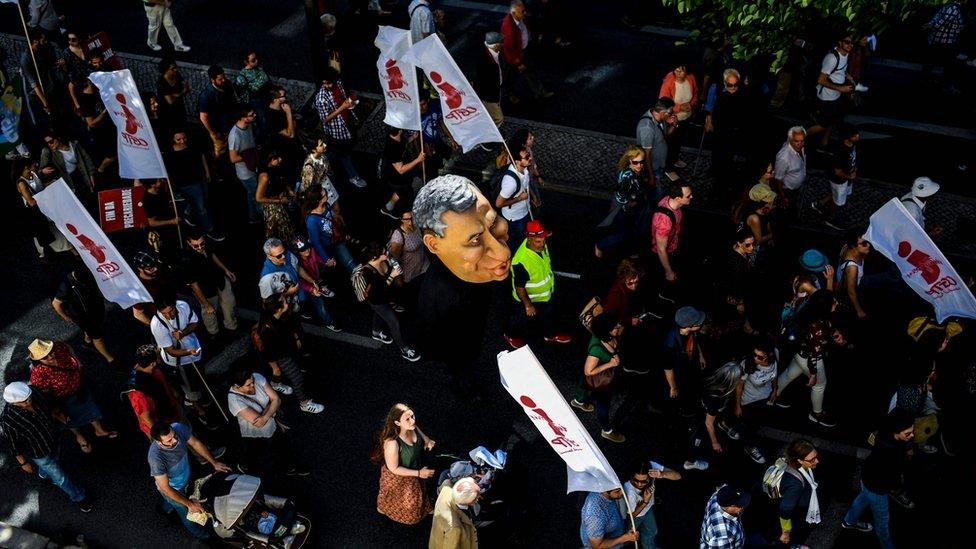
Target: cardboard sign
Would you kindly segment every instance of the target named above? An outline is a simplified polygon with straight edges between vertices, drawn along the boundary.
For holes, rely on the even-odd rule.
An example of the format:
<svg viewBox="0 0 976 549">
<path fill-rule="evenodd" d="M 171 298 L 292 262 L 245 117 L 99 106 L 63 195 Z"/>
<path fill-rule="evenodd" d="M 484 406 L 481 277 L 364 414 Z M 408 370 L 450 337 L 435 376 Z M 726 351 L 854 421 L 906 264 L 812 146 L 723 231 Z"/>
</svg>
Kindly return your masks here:
<svg viewBox="0 0 976 549">
<path fill-rule="evenodd" d="M 131 187 L 129 188 L 113 189 L 99 192 L 98 197 L 100 225 L 104 232 L 109 233 L 134 228 L 140 228 L 146 225 L 147 218 L 143 208 L 142 199 L 145 191 L 145 187 Z"/>
</svg>

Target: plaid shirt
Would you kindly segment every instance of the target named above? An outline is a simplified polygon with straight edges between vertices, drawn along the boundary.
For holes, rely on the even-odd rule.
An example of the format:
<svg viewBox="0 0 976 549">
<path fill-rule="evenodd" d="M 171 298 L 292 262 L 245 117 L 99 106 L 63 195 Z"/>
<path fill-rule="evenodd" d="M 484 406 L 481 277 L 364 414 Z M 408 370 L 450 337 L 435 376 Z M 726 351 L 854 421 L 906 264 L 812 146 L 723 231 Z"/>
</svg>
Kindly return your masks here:
<svg viewBox="0 0 976 549">
<path fill-rule="evenodd" d="M 929 44 L 934 44 L 949 45 L 957 43 L 964 27 L 964 19 L 960 5 L 956 2 L 952 2 L 941 7 L 935 14 L 929 23 L 930 31 L 928 38 Z"/>
<path fill-rule="evenodd" d="M 353 137 L 346 123 L 342 114 L 336 116 L 326 123 L 327 116 L 338 109 L 340 105 L 336 102 L 333 94 L 333 90 L 322 87 L 315 96 L 315 106 L 323 125 L 326 135 L 331 138 L 337 140 L 351 140 Z M 337 81 L 334 85 L 338 88 L 342 97 L 348 97 L 341 81 Z M 351 108 L 348 112 L 351 118 L 355 120 L 355 114 Z"/>
<path fill-rule="evenodd" d="M 728 514 L 717 503 L 717 490 L 711 497 L 707 504 L 705 517 L 701 527 L 700 549 L 744 549 L 744 534 L 739 517 Z"/>
</svg>

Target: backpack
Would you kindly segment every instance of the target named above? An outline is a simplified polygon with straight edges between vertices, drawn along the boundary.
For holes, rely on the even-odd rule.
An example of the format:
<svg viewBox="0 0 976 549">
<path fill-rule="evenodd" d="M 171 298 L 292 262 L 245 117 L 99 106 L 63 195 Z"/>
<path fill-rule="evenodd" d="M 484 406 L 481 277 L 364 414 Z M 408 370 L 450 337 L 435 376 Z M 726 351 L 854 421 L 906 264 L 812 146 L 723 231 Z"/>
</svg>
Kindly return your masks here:
<svg viewBox="0 0 976 549">
<path fill-rule="evenodd" d="M 833 67 L 830 72 L 827 73 L 828 77 L 840 68 L 840 57 L 836 50 L 837 49 L 832 49 L 827 53 L 834 58 L 835 62 Z M 816 89 L 816 93 L 818 94 L 823 90 L 823 86 L 817 83 Z M 846 63 L 843 68 L 846 73 L 847 68 Z"/>
<path fill-rule="evenodd" d="M 522 180 L 517 173 L 507 167 L 503 169 L 496 169 L 492 175 L 481 182 L 478 186 L 483 195 L 488 199 L 490 204 L 494 208 L 501 191 L 502 181 L 506 175 L 510 175 L 514 177 L 519 186 L 514 196 L 521 192 Z M 510 196 L 504 198 L 512 198 Z"/>
<path fill-rule="evenodd" d="M 801 475 L 789 467 L 785 459 L 781 457 L 777 459 L 773 465 L 769 466 L 763 476 L 762 485 L 763 492 L 771 499 L 777 499 L 781 497 L 780 490 L 780 486 L 783 476 L 788 473 L 799 479 L 803 484 L 804 480 Z"/>
<path fill-rule="evenodd" d="M 355 296 L 358 302 L 364 302 L 367 298 L 367 284 L 364 273 L 365 265 L 361 264 L 354 268 L 351 274 L 351 282 Z"/>
</svg>

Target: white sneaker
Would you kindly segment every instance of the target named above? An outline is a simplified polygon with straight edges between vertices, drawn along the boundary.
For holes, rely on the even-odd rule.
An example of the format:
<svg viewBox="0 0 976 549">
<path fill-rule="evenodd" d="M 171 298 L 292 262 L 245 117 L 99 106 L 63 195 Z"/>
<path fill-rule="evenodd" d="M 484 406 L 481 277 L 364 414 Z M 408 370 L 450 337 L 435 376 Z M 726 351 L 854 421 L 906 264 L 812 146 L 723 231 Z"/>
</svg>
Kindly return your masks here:
<svg viewBox="0 0 976 549">
<path fill-rule="evenodd" d="M 322 412 L 324 410 L 324 406 L 315 402 L 311 400 L 308 400 L 300 405 L 300 409 L 305 412 L 313 414 L 317 414 Z"/>
<path fill-rule="evenodd" d="M 766 461 L 766 459 L 758 448 L 754 446 L 747 446 L 743 448 L 746 454 L 746 455 L 756 463 L 759 464 L 764 464 Z"/>
<path fill-rule="evenodd" d="M 393 341 L 391 337 L 384 332 L 380 331 L 378 332 L 372 332 L 371 338 L 378 341 L 384 344 L 391 344 Z"/>
<path fill-rule="evenodd" d="M 360 177 L 355 177 L 350 179 L 350 182 L 355 186 L 359 188 L 363 188 L 367 186 L 367 182 L 363 179 Z"/>
<path fill-rule="evenodd" d="M 709 467 L 709 463 L 704 460 L 696 460 L 694 461 L 685 461 L 683 465 L 685 470 L 690 470 L 695 469 L 703 471 L 707 470 Z"/>
<path fill-rule="evenodd" d="M 719 420 L 718 425 L 721 431 L 726 434 L 728 438 L 734 441 L 738 441 L 741 437 L 740 433 L 736 430 L 734 426 L 730 426 L 720 421 Z"/>
<path fill-rule="evenodd" d="M 154 44 L 147 41 L 147 45 L 150 49 L 154 51 L 158 51 L 162 50 L 162 47 L 158 44 Z"/>
<path fill-rule="evenodd" d="M 409 347 L 404 347 L 401 351 L 401 356 L 406 360 L 410 362 L 416 362 L 422 359 L 420 354 L 415 350 Z"/>
<path fill-rule="evenodd" d="M 320 292 L 322 296 L 323 297 L 327 298 L 331 298 L 335 296 L 335 293 L 325 285 L 321 285 L 323 286 L 320 286 Z"/>
<path fill-rule="evenodd" d="M 290 534 L 297 535 L 302 533 L 306 531 L 306 528 L 304 524 L 297 522 L 292 527 L 289 532 Z"/>
<path fill-rule="evenodd" d="M 184 44 L 174 46 L 174 50 L 178 52 L 185 52 L 190 51 L 190 47 Z"/>
<path fill-rule="evenodd" d="M 293 394 L 293 388 L 290 386 L 279 382 L 271 381 L 270 383 L 272 388 L 277 392 L 283 395 L 289 395 Z"/>
<path fill-rule="evenodd" d="M 869 87 L 864 85 L 860 83 L 857 83 L 855 87 L 855 91 L 858 92 L 863 93 L 869 91 Z"/>
</svg>

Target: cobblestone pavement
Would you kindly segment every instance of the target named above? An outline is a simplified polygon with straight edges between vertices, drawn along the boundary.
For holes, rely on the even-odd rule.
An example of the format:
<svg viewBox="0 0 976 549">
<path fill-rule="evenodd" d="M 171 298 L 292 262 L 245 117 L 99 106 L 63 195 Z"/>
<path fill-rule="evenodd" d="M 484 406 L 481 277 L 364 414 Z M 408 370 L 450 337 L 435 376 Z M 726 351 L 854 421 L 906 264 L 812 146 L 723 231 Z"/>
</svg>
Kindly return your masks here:
<svg viewBox="0 0 976 549">
<path fill-rule="evenodd" d="M 633 138 L 507 117 L 500 130 L 506 139 L 521 127 L 531 129 L 536 138 L 534 152 L 549 189 L 595 197 L 606 197 L 617 172 L 616 163 L 624 148 L 633 142 Z M 943 226 L 946 232 L 935 241 L 947 255 L 976 259 L 976 240 L 971 233 L 976 214 L 976 199 L 940 192 L 929 204 L 926 214 L 930 224 Z M 855 184 L 854 193 L 838 219 L 842 226 L 866 226 L 870 215 L 890 198 L 900 196 L 908 192 L 908 179 L 901 184 L 861 179 Z M 697 208 L 715 211 L 728 210 L 727 206 L 714 191 L 715 179 L 705 174 L 710 166 L 710 152 L 693 148 L 684 148 L 680 157 L 690 166 L 681 173 L 695 188 Z M 361 93 L 362 97 L 374 105 L 365 116 L 358 145 L 360 152 L 380 154 L 383 146 L 383 104 L 376 95 Z M 807 205 L 830 191 L 824 171 L 812 170 L 801 192 L 799 222 L 807 227 L 831 231 Z M 155 90 L 158 58 L 124 53 L 118 53 L 142 90 Z M 186 103 L 190 116 L 195 117 L 198 94 L 209 84 L 205 66 L 179 62 L 184 77 L 190 83 L 191 91 Z M 491 161 L 492 153 L 477 149 L 461 157 L 453 168 L 475 178 Z M 313 83 L 275 77 L 276 82 L 287 89 L 295 105 L 306 105 L 315 90 Z M 0 45 L 8 52 L 7 69 L 13 69 L 26 46 L 23 38 L 0 33 Z M 239 71 L 225 69 L 230 78 Z"/>
</svg>

